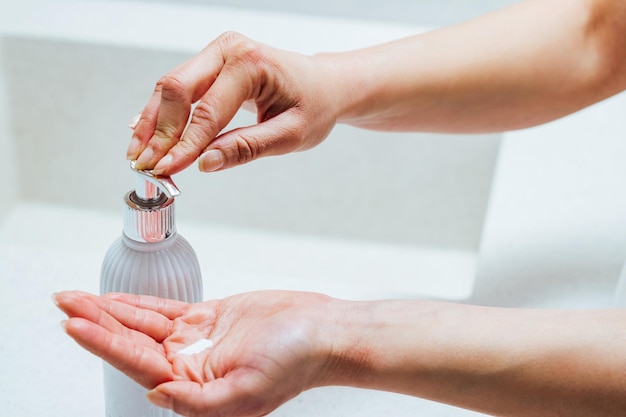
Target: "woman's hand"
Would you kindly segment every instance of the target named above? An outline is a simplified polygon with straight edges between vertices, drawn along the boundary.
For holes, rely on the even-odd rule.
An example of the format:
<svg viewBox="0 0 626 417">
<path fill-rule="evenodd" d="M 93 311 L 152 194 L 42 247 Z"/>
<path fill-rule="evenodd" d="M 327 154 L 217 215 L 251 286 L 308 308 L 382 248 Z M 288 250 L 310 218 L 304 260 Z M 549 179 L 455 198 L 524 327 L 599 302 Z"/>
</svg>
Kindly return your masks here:
<svg viewBox="0 0 626 417">
<path fill-rule="evenodd" d="M 274 291 L 243 294 L 222 300 L 193 304 L 145 296 L 111 294 L 100 297 L 76 291 L 59 293 L 54 297 L 57 304 L 70 318 L 64 325 L 67 333 L 86 349 L 101 357 L 151 391 L 148 398 L 159 406 L 172 409 L 184 415 L 221 416 L 262 416 L 307 389 L 320 385 L 327 353 L 319 347 L 321 322 L 312 313 L 324 311 L 331 298 L 318 294 Z M 214 345 L 208 349 L 191 355 L 178 354 L 180 350 L 201 339 L 209 339 Z"/>
<path fill-rule="evenodd" d="M 199 168 L 203 171 L 214 171 L 239 165 L 263 156 L 283 154 L 308 149 L 320 143 L 328 134 L 334 125 L 339 111 L 337 101 L 330 96 L 332 92 L 337 98 L 339 94 L 331 84 L 332 69 L 320 59 L 280 50 L 258 43 L 236 33 L 226 33 L 209 44 L 203 51 L 161 78 L 134 128 L 134 134 L 127 152 L 127 159 L 137 159 L 137 169 L 155 169 L 156 174 L 172 174 L 185 168 L 199 158 Z M 257 112 L 258 124 L 222 132 L 242 105 Z"/>
<path fill-rule="evenodd" d="M 239 165 L 263 156 L 283 154 L 313 147 L 326 137 L 336 122 L 377 130 L 471 133 L 496 132 L 529 127 L 562 117 L 626 89 L 625 20 L 626 8 L 623 2 L 608 0 L 555 1 L 526 1 L 466 23 L 355 51 L 307 56 L 272 48 L 235 33 L 226 33 L 212 42 L 199 54 L 161 78 L 140 117 L 127 153 L 128 159 L 137 159 L 137 169 L 155 169 L 155 174 L 174 174 L 198 159 L 201 171 L 214 171 Z M 258 124 L 222 131 L 242 106 L 256 110 Z"/>
<path fill-rule="evenodd" d="M 626 410 L 626 358 L 624 354 L 626 314 L 625 310 L 566 310 L 510 309 L 414 300 L 344 301 L 313 293 L 277 291 L 261 291 L 193 305 L 154 297 L 113 294 L 100 297 L 78 292 L 64 292 L 56 295 L 57 304 L 70 318 L 65 324 L 66 332 L 80 344 L 148 388 L 150 401 L 184 415 L 211 417 L 257 417 L 267 414 L 289 399 L 310 388 L 328 385 L 342 385 L 403 393 L 496 415 L 513 417 L 547 415 L 620 417 Z M 189 356 L 180 350 L 202 339 L 209 339 L 214 346 Z"/>
</svg>

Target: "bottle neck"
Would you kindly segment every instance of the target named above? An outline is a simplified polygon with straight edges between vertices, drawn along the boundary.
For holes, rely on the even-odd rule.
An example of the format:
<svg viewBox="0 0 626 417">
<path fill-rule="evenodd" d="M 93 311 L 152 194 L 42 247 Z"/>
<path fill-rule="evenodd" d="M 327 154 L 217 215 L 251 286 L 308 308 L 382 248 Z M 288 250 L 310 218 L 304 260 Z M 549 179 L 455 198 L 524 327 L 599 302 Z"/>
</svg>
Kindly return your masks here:
<svg viewBox="0 0 626 417">
<path fill-rule="evenodd" d="M 167 198 L 165 195 L 161 194 L 159 199 L 151 203 L 138 198 L 135 190 L 127 193 L 125 197 L 124 218 L 124 233 L 127 238 L 139 243 L 155 243 L 167 240 L 168 238 L 176 233 L 174 206 L 174 198 Z"/>
<path fill-rule="evenodd" d="M 155 252 L 167 249 L 171 247 L 174 244 L 178 237 L 178 234 L 175 232 L 163 240 L 155 242 L 139 242 L 128 237 L 125 232 L 122 235 L 122 240 L 125 245 L 131 249 L 141 252 Z"/>
</svg>

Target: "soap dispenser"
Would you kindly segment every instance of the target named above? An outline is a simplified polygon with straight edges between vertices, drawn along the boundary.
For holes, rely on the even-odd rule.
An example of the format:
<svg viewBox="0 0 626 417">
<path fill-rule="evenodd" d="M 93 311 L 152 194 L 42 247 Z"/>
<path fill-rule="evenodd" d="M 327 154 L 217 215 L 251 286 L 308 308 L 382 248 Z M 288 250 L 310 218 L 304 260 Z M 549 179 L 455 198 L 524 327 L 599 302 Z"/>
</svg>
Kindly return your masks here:
<svg viewBox="0 0 626 417">
<path fill-rule="evenodd" d="M 136 178 L 135 189 L 126 193 L 123 220 L 123 234 L 111 245 L 102 264 L 100 286 L 101 293 L 116 292 L 156 296 L 192 303 L 202 301 L 202 280 L 197 257 L 191 246 L 176 230 L 174 207 L 174 199 L 181 193 L 169 176 L 156 176 L 146 170 L 136 170 L 134 160 L 130 166 Z M 106 417 L 170 417 L 178 415 L 169 410 L 163 409 L 153 405 L 147 400 L 145 389 L 105 362 L 104 367 L 104 380 Z"/>
</svg>

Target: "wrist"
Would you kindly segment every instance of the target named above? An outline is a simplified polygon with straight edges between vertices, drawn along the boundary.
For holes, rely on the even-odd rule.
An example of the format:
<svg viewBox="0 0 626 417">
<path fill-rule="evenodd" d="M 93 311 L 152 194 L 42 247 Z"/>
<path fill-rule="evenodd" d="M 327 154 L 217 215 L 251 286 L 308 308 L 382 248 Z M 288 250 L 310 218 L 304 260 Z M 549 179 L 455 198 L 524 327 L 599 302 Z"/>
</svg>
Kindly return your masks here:
<svg viewBox="0 0 626 417">
<path fill-rule="evenodd" d="M 407 391 L 404 385 L 408 380 L 412 385 L 424 379 L 428 371 L 428 357 L 423 348 L 434 336 L 432 332 L 432 324 L 440 319 L 440 315 L 445 312 L 437 303 L 395 300 L 381 301 L 347 301 L 334 299 L 328 303 L 328 311 L 324 312 L 320 326 L 320 332 L 324 355 L 323 375 L 325 379 L 319 385 L 340 385 L 403 392 Z"/>
<path fill-rule="evenodd" d="M 360 119 L 375 111 L 374 106 L 378 104 L 376 89 L 376 80 L 371 69 L 367 69 L 368 63 L 367 56 L 363 56 L 363 51 L 349 51 L 351 52 L 328 53 L 318 53 L 312 57 L 325 74 L 321 78 L 325 84 L 324 89 L 329 96 L 328 102 L 333 103 L 335 118 L 338 123 L 357 124 Z"/>
<path fill-rule="evenodd" d="M 318 385 L 341 385 L 397 392 L 429 398 L 438 398 L 440 388 L 435 381 L 443 374 L 460 378 L 482 371 L 480 363 L 467 364 L 467 357 L 474 357 L 476 347 L 470 343 L 467 350 L 461 349 L 457 342 L 471 340 L 473 331 L 468 331 L 467 317 L 474 309 L 467 310 L 466 306 L 446 303 L 414 300 L 353 301 L 333 300 L 328 303 L 328 310 L 320 314 L 320 338 L 324 360 L 321 374 L 325 377 Z"/>
<path fill-rule="evenodd" d="M 370 345 L 366 332 L 365 325 L 368 307 L 366 302 L 356 302 L 334 299 L 328 303 L 328 310 L 321 313 L 320 330 L 320 343 L 323 360 L 322 370 L 319 374 L 322 378 L 318 385 L 361 386 L 360 380 L 366 376 L 373 363 L 372 352 L 374 347 Z"/>
</svg>

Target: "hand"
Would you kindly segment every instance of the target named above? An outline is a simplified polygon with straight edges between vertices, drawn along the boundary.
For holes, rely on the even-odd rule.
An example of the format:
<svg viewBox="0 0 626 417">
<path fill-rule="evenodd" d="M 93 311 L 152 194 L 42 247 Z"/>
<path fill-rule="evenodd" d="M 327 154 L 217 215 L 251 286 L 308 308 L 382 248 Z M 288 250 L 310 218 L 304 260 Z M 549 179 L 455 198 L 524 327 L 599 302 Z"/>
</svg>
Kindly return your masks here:
<svg viewBox="0 0 626 417">
<path fill-rule="evenodd" d="M 234 296 L 220 301 L 190 304 L 153 297 L 113 294 L 100 297 L 78 292 L 64 292 L 56 295 L 57 304 L 70 318 L 65 324 L 66 332 L 80 344 L 151 390 L 147 397 L 154 403 L 184 415 L 214 417 L 255 417 L 265 415 L 289 399 L 310 388 L 328 385 L 349 386 L 403 393 L 495 415 L 515 417 L 532 415 L 607 416 L 625 415 L 626 405 L 624 338 L 625 310 L 569 310 L 512 309 L 412 300 L 385 300 L 366 302 L 342 301 L 317 294 L 279 291 L 263 291 Z M 180 350 L 205 337 L 213 342 L 213 347 L 190 356 L 183 355 Z"/>
<path fill-rule="evenodd" d="M 226 33 L 212 42 L 199 54 L 161 78 L 134 128 L 134 134 L 127 152 L 127 159 L 137 159 L 137 169 L 154 169 L 157 174 L 172 174 L 185 168 L 199 157 L 199 168 L 203 171 L 214 171 L 242 164 L 263 156 L 283 154 L 310 148 L 321 142 L 334 126 L 338 112 L 337 105 L 330 97 L 330 93 L 339 94 L 330 84 L 332 70 L 319 59 L 275 49 L 248 39 L 236 33 Z M 257 112 L 258 124 L 221 133 L 242 105 Z"/>
<path fill-rule="evenodd" d="M 262 416 L 305 390 L 324 383 L 320 379 L 325 361 L 325 352 L 320 348 L 320 324 L 312 313 L 325 310 L 331 298 L 318 294 L 272 291 L 245 294 L 218 301 L 191 304 L 153 297 L 122 294 L 109 294 L 100 297 L 80 292 L 62 292 L 55 296 L 56 303 L 70 318 L 64 324 L 67 333 L 86 349 L 107 361 L 145 387 L 151 390 L 147 397 L 154 403 L 184 415 L 203 416 Z M 203 338 L 210 339 L 214 344 L 212 348 L 193 355 L 176 354 L 183 348 Z"/>
</svg>

